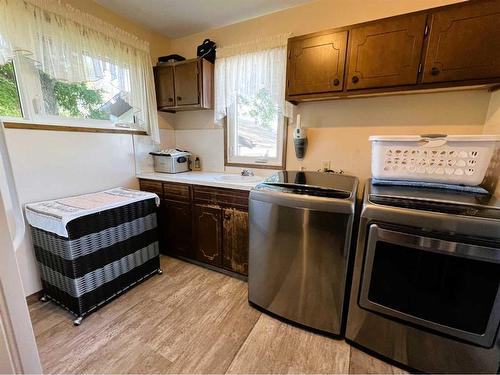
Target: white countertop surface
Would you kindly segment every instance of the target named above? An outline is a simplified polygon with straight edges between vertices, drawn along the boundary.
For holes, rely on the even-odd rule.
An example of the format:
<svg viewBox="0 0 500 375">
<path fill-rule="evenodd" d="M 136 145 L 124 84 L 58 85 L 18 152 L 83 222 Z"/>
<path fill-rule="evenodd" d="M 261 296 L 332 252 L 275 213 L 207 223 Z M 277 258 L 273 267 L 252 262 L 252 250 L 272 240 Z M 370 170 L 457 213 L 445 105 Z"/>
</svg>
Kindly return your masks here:
<svg viewBox="0 0 500 375">
<path fill-rule="evenodd" d="M 211 172 L 197 172 L 191 171 L 174 174 L 162 173 L 142 173 L 137 175 L 138 178 L 169 182 L 174 182 L 190 184 L 225 188 L 243 190 L 250 190 L 258 184 L 263 181 L 265 177 L 260 176 L 246 177 L 248 178 L 242 177 L 238 174 Z"/>
</svg>

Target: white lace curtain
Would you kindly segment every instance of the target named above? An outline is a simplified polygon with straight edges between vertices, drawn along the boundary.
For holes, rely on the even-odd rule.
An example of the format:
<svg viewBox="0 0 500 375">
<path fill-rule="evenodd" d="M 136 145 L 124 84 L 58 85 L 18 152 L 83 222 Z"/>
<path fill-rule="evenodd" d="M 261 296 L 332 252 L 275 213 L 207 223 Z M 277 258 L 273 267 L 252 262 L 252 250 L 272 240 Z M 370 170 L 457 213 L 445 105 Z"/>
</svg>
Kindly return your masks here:
<svg viewBox="0 0 500 375">
<path fill-rule="evenodd" d="M 151 60 L 148 43 L 125 31 L 107 23 L 102 20 L 56 0 L 0 0 L 0 65 L 12 59 L 17 52 L 35 61 L 39 69 L 54 78 L 70 82 L 85 82 L 96 80 L 102 72 L 102 64 L 109 64 L 128 70 L 129 79 L 121 84 L 129 86 L 127 97 L 129 103 L 137 112 L 143 121 L 148 132 L 155 142 L 159 142 L 158 122 Z"/>
<path fill-rule="evenodd" d="M 287 117 L 292 117 L 292 105 L 285 101 L 286 57 L 286 47 L 289 34 L 283 34 L 256 40 L 251 42 L 218 48 L 215 66 L 215 123 L 221 124 L 228 113 L 228 109 L 232 107 L 240 97 L 254 98 L 262 89 L 266 90 L 273 104 L 281 114 Z"/>
</svg>

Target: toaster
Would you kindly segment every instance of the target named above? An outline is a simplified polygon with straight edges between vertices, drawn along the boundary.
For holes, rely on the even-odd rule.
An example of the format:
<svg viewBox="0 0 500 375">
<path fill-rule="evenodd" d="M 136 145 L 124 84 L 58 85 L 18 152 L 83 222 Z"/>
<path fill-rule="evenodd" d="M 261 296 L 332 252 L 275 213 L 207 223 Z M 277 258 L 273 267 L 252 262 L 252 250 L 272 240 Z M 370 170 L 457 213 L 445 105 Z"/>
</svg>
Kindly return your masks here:
<svg viewBox="0 0 500 375">
<path fill-rule="evenodd" d="M 191 154 L 189 152 L 176 149 L 170 149 L 156 152 L 149 152 L 153 156 L 154 162 L 154 168 L 155 172 L 166 173 L 178 173 L 185 172 L 190 170 L 189 165 L 189 158 Z"/>
</svg>

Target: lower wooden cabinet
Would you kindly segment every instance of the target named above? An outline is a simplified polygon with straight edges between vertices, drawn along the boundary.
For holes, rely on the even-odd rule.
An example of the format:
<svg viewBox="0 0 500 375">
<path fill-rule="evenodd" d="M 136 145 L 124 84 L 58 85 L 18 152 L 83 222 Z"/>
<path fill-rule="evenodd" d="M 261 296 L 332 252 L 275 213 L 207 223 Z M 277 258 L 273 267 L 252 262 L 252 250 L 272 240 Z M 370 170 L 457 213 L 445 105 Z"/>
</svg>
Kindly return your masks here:
<svg viewBox="0 0 500 375">
<path fill-rule="evenodd" d="M 173 255 L 177 255 L 191 258 L 194 254 L 194 250 L 192 242 L 192 221 L 191 207 L 190 203 L 173 201 L 164 199 L 161 201 L 159 222 L 161 246 L 164 251 Z"/>
<path fill-rule="evenodd" d="M 160 235 L 160 249 L 162 253 L 193 260 L 234 273 L 248 276 L 248 192 L 240 190 L 206 187 L 175 183 L 171 183 L 140 179 L 141 190 L 154 192 L 160 196 L 161 200 L 158 219 Z"/>
<path fill-rule="evenodd" d="M 222 225 L 221 208 L 201 205 L 194 205 L 193 227 L 194 231 L 195 251 L 195 258 L 200 261 L 209 264 L 220 267 L 222 263 Z"/>
<path fill-rule="evenodd" d="M 224 208 L 223 213 L 223 268 L 246 275 L 248 274 L 248 239 L 248 212 L 233 208 Z"/>
</svg>

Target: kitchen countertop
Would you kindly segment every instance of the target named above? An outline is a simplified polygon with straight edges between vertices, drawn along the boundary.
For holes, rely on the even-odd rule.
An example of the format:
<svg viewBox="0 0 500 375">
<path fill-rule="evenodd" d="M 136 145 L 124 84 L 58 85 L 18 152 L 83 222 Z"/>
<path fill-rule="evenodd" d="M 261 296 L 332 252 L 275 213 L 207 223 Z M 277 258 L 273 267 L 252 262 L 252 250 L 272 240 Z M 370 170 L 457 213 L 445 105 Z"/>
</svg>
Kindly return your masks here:
<svg viewBox="0 0 500 375">
<path fill-rule="evenodd" d="M 238 174 L 211 172 L 193 171 L 174 174 L 162 173 L 146 173 L 138 174 L 136 177 L 140 179 L 145 179 L 169 182 L 173 182 L 190 184 L 225 188 L 243 190 L 250 190 L 258 184 L 263 181 L 265 177 L 259 176 L 247 177 L 243 177 Z M 249 181 L 245 181 L 246 178 Z"/>
</svg>

